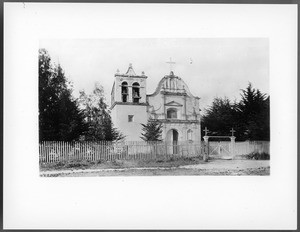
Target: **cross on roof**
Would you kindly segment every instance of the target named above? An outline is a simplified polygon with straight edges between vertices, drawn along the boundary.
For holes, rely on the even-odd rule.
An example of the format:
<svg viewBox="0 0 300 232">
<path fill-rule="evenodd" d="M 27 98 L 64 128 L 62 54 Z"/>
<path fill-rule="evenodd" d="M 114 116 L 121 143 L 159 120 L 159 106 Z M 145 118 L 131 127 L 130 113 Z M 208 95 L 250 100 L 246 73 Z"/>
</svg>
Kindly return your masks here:
<svg viewBox="0 0 300 232">
<path fill-rule="evenodd" d="M 173 68 L 172 69 L 172 64 L 174 64 L 176 63 L 172 61 L 171 57 L 170 56 L 170 61 L 166 62 L 166 63 L 170 64 L 170 72 L 171 72 Z"/>
<path fill-rule="evenodd" d="M 205 132 L 205 136 L 207 136 L 207 134 L 209 131 L 206 126 L 205 129 L 203 131 Z"/>
<path fill-rule="evenodd" d="M 229 131 L 233 134 L 231 135 L 234 136 L 234 132 L 236 132 L 233 128 Z"/>
</svg>

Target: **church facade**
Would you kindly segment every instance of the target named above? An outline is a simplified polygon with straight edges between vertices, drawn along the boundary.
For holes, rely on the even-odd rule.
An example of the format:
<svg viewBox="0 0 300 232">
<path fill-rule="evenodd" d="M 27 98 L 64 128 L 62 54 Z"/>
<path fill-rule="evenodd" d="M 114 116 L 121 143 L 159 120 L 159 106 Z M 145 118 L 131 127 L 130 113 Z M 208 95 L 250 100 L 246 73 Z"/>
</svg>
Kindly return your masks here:
<svg viewBox="0 0 300 232">
<path fill-rule="evenodd" d="M 143 72 L 140 76 L 135 73 L 131 64 L 126 73 L 122 74 L 118 71 L 115 75 L 115 79 L 111 93 L 111 113 L 114 126 L 118 128 L 125 136 L 127 141 L 141 141 L 142 126 L 141 123 L 146 124 L 149 118 L 156 119 L 162 123 L 163 127 L 162 139 L 165 141 L 179 142 L 181 141 L 200 142 L 201 132 L 200 120 L 199 97 L 193 96 L 185 82 L 171 71 L 169 75 L 165 75 L 160 81 L 154 93 L 147 95 L 147 87 L 146 83 L 148 78 Z"/>
</svg>

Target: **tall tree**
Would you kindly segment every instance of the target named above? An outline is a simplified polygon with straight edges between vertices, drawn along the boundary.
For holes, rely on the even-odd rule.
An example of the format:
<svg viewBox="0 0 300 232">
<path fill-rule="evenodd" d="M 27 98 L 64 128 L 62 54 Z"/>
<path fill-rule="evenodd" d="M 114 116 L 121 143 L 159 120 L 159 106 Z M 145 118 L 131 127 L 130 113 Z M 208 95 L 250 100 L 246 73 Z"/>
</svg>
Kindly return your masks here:
<svg viewBox="0 0 300 232">
<path fill-rule="evenodd" d="M 83 91 L 80 92 L 79 103 L 80 107 L 83 111 L 86 122 L 88 126 L 88 129 L 85 134 L 86 140 L 106 140 L 111 141 L 120 140 L 124 138 L 123 134 L 116 129 L 113 125 L 108 107 L 105 102 L 104 93 L 103 87 L 97 83 L 96 83 L 92 94 L 87 94 Z"/>
<path fill-rule="evenodd" d="M 228 98 L 214 98 L 212 105 L 207 110 L 206 108 L 206 113 L 202 118 L 202 128 L 203 128 L 207 127 L 209 130 L 211 135 L 226 135 L 230 134 L 230 129 L 235 126 L 235 121 L 233 120 L 235 109 L 234 104 L 231 104 Z"/>
<path fill-rule="evenodd" d="M 45 49 L 40 49 L 39 52 L 39 140 L 47 140 L 50 138 L 54 137 L 55 133 L 55 125 L 51 117 L 53 114 L 54 105 L 55 105 L 54 99 L 55 95 L 51 87 L 51 80 L 53 73 L 53 71 L 51 63 L 51 59 L 48 53 Z"/>
<path fill-rule="evenodd" d="M 239 104 L 237 104 L 237 121 L 239 122 L 240 130 L 242 130 L 244 134 L 244 139 L 253 140 L 270 140 L 270 107 L 269 102 L 270 98 L 264 94 L 259 90 L 254 88 L 250 82 L 246 89 L 242 91 L 241 98 L 242 98 Z"/>
<path fill-rule="evenodd" d="M 147 122 L 147 124 L 141 124 L 142 126 L 142 136 L 139 138 L 141 138 L 145 141 L 161 141 L 162 129 L 162 124 L 157 120 L 150 118 L 149 118 Z"/>
<path fill-rule="evenodd" d="M 63 70 L 60 65 L 54 66 L 51 63 L 51 59 L 48 53 L 45 49 L 40 49 L 39 52 L 39 137 L 40 141 L 47 140 L 58 140 L 69 141 L 78 139 L 79 137 L 86 129 L 82 112 L 79 110 L 77 102 L 72 96 L 72 91 L 69 86 Z"/>
<path fill-rule="evenodd" d="M 270 109 L 269 102 L 270 98 L 257 89 L 253 88 L 251 83 L 249 83 L 246 89 L 242 90 L 240 102 L 230 103 L 229 99 L 225 98 L 223 99 L 219 98 L 215 98 L 211 106 L 206 110 L 206 114 L 202 118 L 202 128 L 207 127 L 210 131 L 210 135 L 229 135 L 231 127 L 235 129 L 235 135 L 238 140 L 270 140 Z"/>
</svg>

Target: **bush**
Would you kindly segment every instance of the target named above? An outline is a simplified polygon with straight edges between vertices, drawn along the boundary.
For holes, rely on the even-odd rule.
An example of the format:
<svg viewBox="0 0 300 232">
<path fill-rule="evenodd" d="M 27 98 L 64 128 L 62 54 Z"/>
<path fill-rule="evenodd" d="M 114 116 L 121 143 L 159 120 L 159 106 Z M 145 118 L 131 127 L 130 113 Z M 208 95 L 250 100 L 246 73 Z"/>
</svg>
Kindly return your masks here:
<svg viewBox="0 0 300 232">
<path fill-rule="evenodd" d="M 250 159 L 261 160 L 270 160 L 270 155 L 266 153 L 260 153 L 254 152 L 252 153 L 251 153 L 247 155 L 246 154 L 246 159 Z"/>
<path fill-rule="evenodd" d="M 57 162 L 59 163 L 54 163 L 54 165 L 52 166 L 56 167 L 60 167 L 64 166 L 64 163 L 61 161 Z"/>
<path fill-rule="evenodd" d="M 81 167 L 80 168 L 89 166 L 89 162 L 87 161 L 72 161 L 68 163 L 66 163 L 64 167 L 67 168 L 77 168 Z"/>
<path fill-rule="evenodd" d="M 59 162 L 53 163 L 40 163 L 40 168 L 48 170 L 46 169 L 55 169 L 53 170 L 57 169 L 61 169 L 64 165 L 64 162 L 60 161 Z"/>
<path fill-rule="evenodd" d="M 122 166 L 123 165 L 123 161 L 121 160 L 113 160 L 111 163 L 115 166 Z"/>
<path fill-rule="evenodd" d="M 203 159 L 201 158 L 203 157 L 188 157 L 176 156 L 173 156 L 169 157 L 159 157 L 156 161 L 157 163 L 170 162 L 181 162 L 179 161 L 186 162 L 196 162 Z"/>
</svg>

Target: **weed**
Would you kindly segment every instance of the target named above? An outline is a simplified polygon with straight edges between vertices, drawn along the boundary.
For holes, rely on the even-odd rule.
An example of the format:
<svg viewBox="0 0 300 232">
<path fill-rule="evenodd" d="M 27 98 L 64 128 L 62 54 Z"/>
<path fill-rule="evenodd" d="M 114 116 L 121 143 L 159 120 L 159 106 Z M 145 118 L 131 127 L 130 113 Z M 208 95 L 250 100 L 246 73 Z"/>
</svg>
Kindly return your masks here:
<svg viewBox="0 0 300 232">
<path fill-rule="evenodd" d="M 246 159 L 250 159 L 261 160 L 270 160 L 270 155 L 266 153 L 262 153 L 254 152 L 246 155 Z"/>
<path fill-rule="evenodd" d="M 114 166 L 122 166 L 123 164 L 124 163 L 120 160 L 113 160 L 112 163 Z"/>
<path fill-rule="evenodd" d="M 72 161 L 68 163 L 67 163 L 63 166 L 66 168 L 81 168 L 85 167 L 90 166 L 90 165 L 89 161 L 83 160 L 85 161 Z"/>
</svg>

